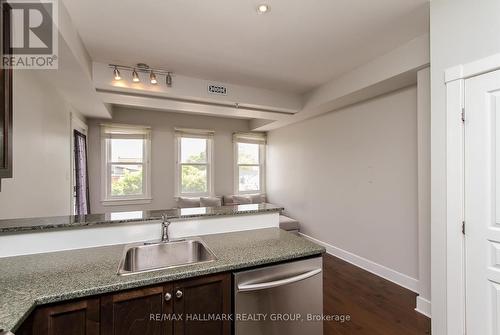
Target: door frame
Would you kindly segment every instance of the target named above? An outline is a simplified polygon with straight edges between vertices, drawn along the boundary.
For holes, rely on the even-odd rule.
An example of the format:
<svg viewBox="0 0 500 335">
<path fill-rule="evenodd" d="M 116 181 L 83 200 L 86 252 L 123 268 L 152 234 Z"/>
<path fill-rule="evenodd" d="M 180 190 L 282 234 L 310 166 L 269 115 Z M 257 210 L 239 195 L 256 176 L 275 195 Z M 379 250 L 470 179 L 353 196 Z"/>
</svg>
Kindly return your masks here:
<svg viewBox="0 0 500 335">
<path fill-rule="evenodd" d="M 464 203 L 465 193 L 464 189 L 465 143 L 465 127 L 467 120 L 465 106 L 465 81 L 469 78 L 500 69 L 500 53 L 492 56 L 450 68 L 445 71 L 446 99 L 446 228 L 446 240 L 433 242 L 432 258 L 438 258 L 441 254 L 446 254 L 446 276 L 444 280 L 433 278 L 432 286 L 445 288 L 445 315 L 433 310 L 432 314 L 433 319 L 442 318 L 445 322 L 448 335 L 465 334 L 465 324 L 466 320 L 465 307 L 466 296 L 465 289 L 465 240 L 461 225 L 464 221 Z"/>
</svg>

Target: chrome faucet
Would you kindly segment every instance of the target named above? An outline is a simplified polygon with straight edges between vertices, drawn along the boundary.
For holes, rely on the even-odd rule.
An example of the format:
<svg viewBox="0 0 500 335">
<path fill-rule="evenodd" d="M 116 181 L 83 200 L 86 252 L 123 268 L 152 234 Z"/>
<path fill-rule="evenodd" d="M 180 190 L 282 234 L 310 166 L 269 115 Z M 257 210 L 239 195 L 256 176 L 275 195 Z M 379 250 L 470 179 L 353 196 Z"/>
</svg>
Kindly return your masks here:
<svg viewBox="0 0 500 335">
<path fill-rule="evenodd" d="M 169 242 L 168 228 L 171 223 L 170 221 L 166 220 L 166 216 L 164 215 L 162 215 L 162 233 L 161 242 L 164 243 Z"/>
<path fill-rule="evenodd" d="M 159 240 L 153 240 L 144 242 L 144 245 L 149 245 L 161 243 L 166 243 L 170 242 L 170 239 L 168 233 L 168 228 L 171 223 L 171 222 L 167 220 L 165 215 L 162 215 L 161 220 L 162 232 L 161 239 Z M 4 335 L 1 333 L 0 331 L 0 335 Z"/>
</svg>

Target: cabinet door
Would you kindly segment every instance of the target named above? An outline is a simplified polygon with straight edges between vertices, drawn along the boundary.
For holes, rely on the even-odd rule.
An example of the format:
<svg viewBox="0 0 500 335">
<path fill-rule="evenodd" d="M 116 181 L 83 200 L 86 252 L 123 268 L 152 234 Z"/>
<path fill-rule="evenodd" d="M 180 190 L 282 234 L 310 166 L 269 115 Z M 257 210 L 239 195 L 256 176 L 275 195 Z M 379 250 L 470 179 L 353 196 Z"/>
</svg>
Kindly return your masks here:
<svg viewBox="0 0 500 335">
<path fill-rule="evenodd" d="M 93 298 L 51 306 L 42 307 L 35 312 L 33 323 L 33 335 L 64 335 L 68 334 L 77 335 L 99 335 L 99 298 Z"/>
<path fill-rule="evenodd" d="M 221 274 L 212 276 L 177 282 L 174 285 L 174 314 L 183 316 L 182 320 L 178 320 L 174 321 L 174 335 L 193 335 L 197 334 L 212 335 L 227 335 L 231 334 L 231 321 L 216 320 L 206 321 L 209 318 L 228 316 L 231 312 L 231 274 Z"/>
<path fill-rule="evenodd" d="M 162 316 L 172 313 L 172 299 L 166 299 L 165 294 L 172 292 L 172 285 L 164 285 L 160 286 L 137 289 L 119 293 L 106 295 L 101 297 L 101 335 L 171 335 L 172 331 L 172 323 Z"/>
</svg>

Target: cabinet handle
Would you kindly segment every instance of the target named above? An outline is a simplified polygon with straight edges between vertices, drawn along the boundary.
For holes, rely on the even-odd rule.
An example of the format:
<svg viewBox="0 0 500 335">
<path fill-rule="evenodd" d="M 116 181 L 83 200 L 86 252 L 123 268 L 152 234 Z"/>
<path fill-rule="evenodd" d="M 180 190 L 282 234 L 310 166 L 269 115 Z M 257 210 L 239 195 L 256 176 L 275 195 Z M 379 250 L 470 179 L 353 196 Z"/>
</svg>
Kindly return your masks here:
<svg viewBox="0 0 500 335">
<path fill-rule="evenodd" d="M 183 294 L 183 292 L 179 290 L 176 291 L 176 296 L 178 299 L 182 298 Z"/>
<path fill-rule="evenodd" d="M 167 292 L 165 295 L 165 301 L 170 301 L 172 297 L 171 293 Z"/>
</svg>

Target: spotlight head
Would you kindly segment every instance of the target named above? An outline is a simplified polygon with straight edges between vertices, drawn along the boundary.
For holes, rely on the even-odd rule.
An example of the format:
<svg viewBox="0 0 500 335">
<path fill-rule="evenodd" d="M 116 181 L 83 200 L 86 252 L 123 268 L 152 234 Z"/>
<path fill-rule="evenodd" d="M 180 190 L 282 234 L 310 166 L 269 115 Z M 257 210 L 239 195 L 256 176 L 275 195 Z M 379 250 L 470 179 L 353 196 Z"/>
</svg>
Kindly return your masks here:
<svg viewBox="0 0 500 335">
<path fill-rule="evenodd" d="M 172 85 L 172 77 L 170 73 L 171 72 L 167 73 L 166 78 L 166 85 L 169 87 L 173 86 Z"/>
<path fill-rule="evenodd" d="M 134 69 L 132 73 L 132 81 L 136 83 L 140 82 L 140 79 L 136 70 Z"/>
<path fill-rule="evenodd" d="M 116 66 L 115 65 L 113 72 L 114 76 L 114 80 L 119 81 L 122 79 L 120 72 Z"/>
<path fill-rule="evenodd" d="M 150 73 L 150 80 L 151 84 L 156 85 L 158 82 L 155 74 L 152 70 Z"/>
</svg>

